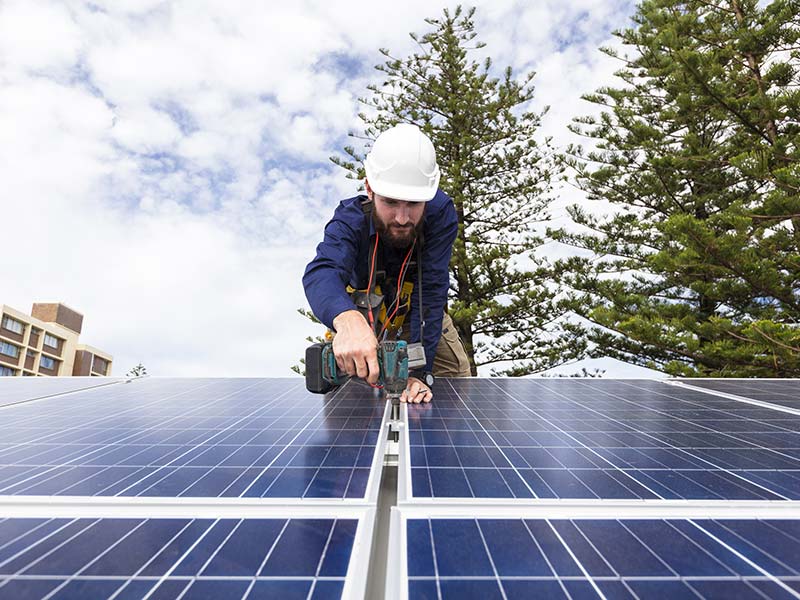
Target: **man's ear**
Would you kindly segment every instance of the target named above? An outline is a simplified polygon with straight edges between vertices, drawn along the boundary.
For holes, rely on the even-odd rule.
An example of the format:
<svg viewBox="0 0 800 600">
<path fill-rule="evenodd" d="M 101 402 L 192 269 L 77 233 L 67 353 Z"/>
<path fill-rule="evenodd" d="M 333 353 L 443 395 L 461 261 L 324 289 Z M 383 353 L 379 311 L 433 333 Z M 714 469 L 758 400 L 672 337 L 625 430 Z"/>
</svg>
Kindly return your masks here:
<svg viewBox="0 0 800 600">
<path fill-rule="evenodd" d="M 372 201 L 373 199 L 373 191 L 369 184 L 368 180 L 366 178 L 365 181 L 365 187 L 369 200 Z"/>
</svg>

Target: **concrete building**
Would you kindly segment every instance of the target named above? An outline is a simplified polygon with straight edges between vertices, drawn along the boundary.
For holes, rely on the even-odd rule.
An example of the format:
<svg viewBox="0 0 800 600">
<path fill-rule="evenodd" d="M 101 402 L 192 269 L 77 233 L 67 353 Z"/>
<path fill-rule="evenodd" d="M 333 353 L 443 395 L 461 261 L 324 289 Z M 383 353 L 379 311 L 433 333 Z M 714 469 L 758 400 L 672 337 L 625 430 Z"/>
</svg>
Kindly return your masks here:
<svg viewBox="0 0 800 600">
<path fill-rule="evenodd" d="M 110 354 L 79 342 L 83 319 L 83 315 L 61 303 L 34 303 L 29 316 L 6 305 L 0 305 L 0 376 L 110 376 L 113 359 Z"/>
</svg>

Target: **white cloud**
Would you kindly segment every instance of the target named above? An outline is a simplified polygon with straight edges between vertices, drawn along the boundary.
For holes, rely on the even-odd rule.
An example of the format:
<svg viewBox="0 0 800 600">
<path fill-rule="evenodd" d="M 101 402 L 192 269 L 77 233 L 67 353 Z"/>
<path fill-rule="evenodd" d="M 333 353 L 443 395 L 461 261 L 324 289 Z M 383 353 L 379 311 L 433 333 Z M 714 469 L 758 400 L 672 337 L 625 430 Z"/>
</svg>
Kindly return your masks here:
<svg viewBox="0 0 800 600">
<path fill-rule="evenodd" d="M 36 71 L 47 71 L 67 68 L 76 61 L 81 45 L 82 33 L 65 7 L 57 3 L 23 0 L 10 0 L 3 3 L 2 10 L 3 17 L 0 21 L 0 64 L 6 73 L 26 69 Z"/>
<path fill-rule="evenodd" d="M 342 0 L 286 3 L 196 0 L 105 0 L 75 5 L 45 0 L 8 0 L 0 4 L 0 172 L 4 221 L 20 225 L 4 231 L 4 245 L 26 249 L 5 265 L 0 301 L 25 311 L 33 301 L 62 300 L 86 314 L 84 341 L 115 354 L 117 374 L 142 361 L 153 375 L 284 375 L 302 354 L 306 335 L 319 331 L 294 311 L 306 304 L 299 278 L 337 201 L 356 193 L 356 185 L 328 161 L 359 127 L 357 98 L 366 94 L 365 84 L 381 80 L 372 67 L 382 61 L 377 48 L 386 47 L 399 57 L 415 49 L 407 32 L 427 30 L 423 18 L 440 14 L 441 7 L 423 1 L 354 3 Z M 553 105 L 542 132 L 563 140 L 565 122 L 581 111 L 579 96 L 603 82 L 611 72 L 596 49 L 622 21 L 618 3 L 581 0 L 536 2 L 480 1 L 477 28 L 498 68 L 510 64 L 520 73 L 538 69 L 536 105 Z"/>
</svg>

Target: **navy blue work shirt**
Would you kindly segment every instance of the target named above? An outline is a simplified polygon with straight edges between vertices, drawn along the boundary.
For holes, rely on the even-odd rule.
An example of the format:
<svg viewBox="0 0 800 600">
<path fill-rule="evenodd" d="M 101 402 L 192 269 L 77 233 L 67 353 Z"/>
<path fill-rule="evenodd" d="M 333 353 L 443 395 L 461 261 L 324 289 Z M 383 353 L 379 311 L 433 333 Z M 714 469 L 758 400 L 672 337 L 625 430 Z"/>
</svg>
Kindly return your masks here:
<svg viewBox="0 0 800 600">
<path fill-rule="evenodd" d="M 325 227 L 323 241 L 318 245 L 315 258 L 307 265 L 303 279 L 306 296 L 315 316 L 332 330 L 334 318 L 345 311 L 357 309 L 345 289 L 348 284 L 357 289 L 366 289 L 368 285 L 370 255 L 376 233 L 372 219 L 365 217 L 361 204 L 367 198 L 363 195 L 343 200 L 336 209 L 332 218 Z M 452 199 L 439 189 L 433 199 L 426 203 L 423 221 L 422 275 L 423 307 L 425 316 L 424 345 L 427 363 L 426 370 L 432 371 L 435 353 L 442 331 L 442 322 L 449 286 L 449 263 L 458 228 L 457 216 Z M 394 248 L 380 242 L 378 249 L 380 266 L 385 270 L 387 279 L 396 280 L 407 250 Z M 410 322 L 412 342 L 419 342 L 419 306 L 416 269 L 409 269 L 405 281 L 414 281 L 415 287 L 406 323 Z"/>
</svg>

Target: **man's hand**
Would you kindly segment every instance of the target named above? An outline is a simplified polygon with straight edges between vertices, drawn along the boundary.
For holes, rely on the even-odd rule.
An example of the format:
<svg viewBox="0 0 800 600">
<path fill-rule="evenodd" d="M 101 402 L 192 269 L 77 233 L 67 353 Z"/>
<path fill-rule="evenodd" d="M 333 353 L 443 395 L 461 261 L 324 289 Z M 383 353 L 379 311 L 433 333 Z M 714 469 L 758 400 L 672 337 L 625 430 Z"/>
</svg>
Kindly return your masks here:
<svg viewBox="0 0 800 600">
<path fill-rule="evenodd" d="M 400 397 L 400 402 L 417 403 L 426 403 L 430 402 L 433 396 L 432 392 L 425 383 L 418 379 L 413 377 L 409 377 L 407 386 Z"/>
<path fill-rule="evenodd" d="M 340 369 L 345 371 L 348 375 L 366 379 L 369 383 L 374 384 L 378 381 L 380 371 L 377 356 L 377 340 L 372 330 L 362 315 L 356 310 L 350 310 L 339 314 L 333 322 L 336 333 L 333 340 L 333 350 L 336 361 Z"/>
</svg>

